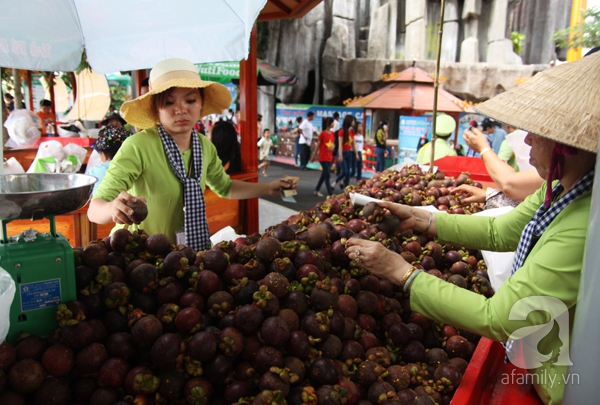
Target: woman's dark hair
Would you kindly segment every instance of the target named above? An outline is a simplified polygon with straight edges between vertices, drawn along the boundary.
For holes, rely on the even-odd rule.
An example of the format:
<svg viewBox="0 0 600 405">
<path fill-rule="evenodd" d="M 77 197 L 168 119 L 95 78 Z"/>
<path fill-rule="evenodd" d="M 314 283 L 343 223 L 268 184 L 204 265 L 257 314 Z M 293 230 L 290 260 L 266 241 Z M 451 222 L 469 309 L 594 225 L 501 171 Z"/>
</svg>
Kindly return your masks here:
<svg viewBox="0 0 600 405">
<path fill-rule="evenodd" d="M 326 131 L 331 124 L 333 122 L 333 118 L 331 117 L 324 117 L 322 121 L 322 129 Z"/>
<path fill-rule="evenodd" d="M 384 120 L 380 122 L 378 128 L 378 130 L 383 129 L 384 126 L 389 124 L 388 123 L 386 120 Z"/>
<path fill-rule="evenodd" d="M 233 124 L 227 121 L 218 121 L 213 126 L 211 130 L 211 139 L 217 150 L 217 154 L 224 166 L 229 162 L 229 168 L 225 171 L 229 174 L 241 171 L 241 157 L 240 146 L 237 137 L 237 133 Z"/>
<path fill-rule="evenodd" d="M 346 115 L 343 121 L 342 128 L 344 132 L 343 137 L 343 142 L 346 143 L 348 142 L 350 129 L 352 128 L 353 121 L 354 123 L 355 121 L 355 117 L 351 115 Z"/>
</svg>

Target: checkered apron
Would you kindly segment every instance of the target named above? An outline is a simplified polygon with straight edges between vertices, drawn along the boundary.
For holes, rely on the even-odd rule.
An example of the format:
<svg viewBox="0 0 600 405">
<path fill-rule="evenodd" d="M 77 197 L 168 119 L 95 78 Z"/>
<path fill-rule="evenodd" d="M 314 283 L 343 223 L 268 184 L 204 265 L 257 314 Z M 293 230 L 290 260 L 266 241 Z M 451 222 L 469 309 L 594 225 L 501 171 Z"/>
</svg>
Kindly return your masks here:
<svg viewBox="0 0 600 405">
<path fill-rule="evenodd" d="M 568 192 L 561 198 L 556 200 L 563 190 L 563 186 L 559 183 L 552 189 L 552 200 L 556 202 L 548 207 L 542 204 L 530 221 L 524 228 L 517 250 L 511 271 L 511 275 L 521 268 L 531 250 L 543 233 L 561 211 L 565 208 L 572 202 L 586 192 L 592 189 L 595 170 L 592 170 L 587 174 Z M 505 360 L 508 364 L 508 353 L 513 350 L 514 341 L 510 339 L 504 343 L 507 355 Z"/>
<path fill-rule="evenodd" d="M 182 184 L 184 189 L 184 228 L 186 240 L 186 245 L 197 251 L 210 249 L 211 245 L 207 219 L 206 218 L 206 206 L 203 194 L 200 185 L 200 181 L 202 173 L 202 150 L 198 136 L 196 131 L 192 130 L 192 167 L 188 176 L 185 170 L 185 165 L 177 144 L 167 132 L 162 125 L 158 125 L 158 131 L 166 154 L 172 170 Z"/>
</svg>

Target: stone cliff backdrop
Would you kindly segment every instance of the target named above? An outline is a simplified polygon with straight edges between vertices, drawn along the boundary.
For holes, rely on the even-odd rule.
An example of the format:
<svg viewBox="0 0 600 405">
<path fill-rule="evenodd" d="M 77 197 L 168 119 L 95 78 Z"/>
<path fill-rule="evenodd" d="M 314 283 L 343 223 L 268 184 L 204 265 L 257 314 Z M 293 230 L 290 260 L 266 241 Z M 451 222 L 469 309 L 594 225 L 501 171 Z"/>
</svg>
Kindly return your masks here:
<svg viewBox="0 0 600 405">
<path fill-rule="evenodd" d="M 433 75 L 434 71 L 440 10 L 440 0 L 324 0 L 302 19 L 273 21 L 259 24 L 259 56 L 267 61 L 297 74 L 299 78 L 298 85 L 291 87 L 263 87 L 259 89 L 259 110 L 268 126 L 273 124 L 274 102 L 342 105 L 344 100 L 369 93 L 382 87 L 381 77 L 383 73 L 398 72 L 414 64 Z M 519 81 L 542 70 L 559 57 L 550 38 L 555 30 L 569 26 L 571 11 L 571 0 L 446 0 L 440 74 L 444 89 L 461 98 L 475 102 L 483 101 L 517 85 Z M 514 53 L 510 34 L 515 31 L 525 35 L 520 56 Z"/>
</svg>

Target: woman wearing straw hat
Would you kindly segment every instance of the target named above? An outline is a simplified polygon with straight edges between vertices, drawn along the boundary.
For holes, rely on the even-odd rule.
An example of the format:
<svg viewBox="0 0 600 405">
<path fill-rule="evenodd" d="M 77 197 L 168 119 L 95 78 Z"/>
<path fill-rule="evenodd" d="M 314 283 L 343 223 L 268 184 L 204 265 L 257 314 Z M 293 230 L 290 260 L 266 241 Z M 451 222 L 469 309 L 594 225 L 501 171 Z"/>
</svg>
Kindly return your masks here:
<svg viewBox="0 0 600 405">
<path fill-rule="evenodd" d="M 207 184 L 218 196 L 236 199 L 253 198 L 268 194 L 278 196 L 282 188 L 294 187 L 285 180 L 274 180 L 268 183 L 250 183 L 233 180 L 227 175 L 212 143 L 205 137 L 195 132 L 193 127 L 200 118 L 210 114 L 221 114 L 230 104 L 231 96 L 226 87 L 217 83 L 201 80 L 195 65 L 185 59 L 171 58 L 157 63 L 150 73 L 150 91 L 134 100 L 124 103 L 121 109 L 124 119 L 130 124 L 143 130 L 127 139 L 113 160 L 101 185 L 92 199 L 88 213 L 90 221 L 98 223 L 116 222 L 118 228 L 129 227 L 143 229 L 150 234 L 163 233 L 170 237 L 173 243 L 183 243 L 197 250 L 210 249 L 209 234 L 203 190 Z M 134 212 L 125 204 L 139 199 L 146 200 L 149 216 L 139 224 L 134 224 L 130 216 Z"/>
<path fill-rule="evenodd" d="M 575 382 L 568 378 L 569 342 L 576 306 L 583 262 L 600 128 L 600 104 L 594 91 L 600 84 L 600 52 L 578 61 L 561 65 L 538 74 L 529 81 L 490 100 L 477 107 L 478 112 L 528 132 L 525 142 L 531 146 L 530 162 L 547 182 L 535 193 L 509 213 L 498 218 L 436 214 L 410 207 L 385 202 L 379 203 L 401 219 L 400 230 L 412 229 L 435 236 L 454 245 L 497 251 L 517 251 L 511 276 L 490 299 L 461 288 L 425 273 L 403 260 L 401 256 L 386 249 L 381 244 L 355 238 L 350 239 L 346 251 L 351 259 L 374 274 L 388 278 L 410 293 L 410 308 L 427 317 L 506 343 L 508 359 L 516 366 L 529 370 L 536 390 L 544 403 L 560 404 L 566 382 Z"/>
</svg>

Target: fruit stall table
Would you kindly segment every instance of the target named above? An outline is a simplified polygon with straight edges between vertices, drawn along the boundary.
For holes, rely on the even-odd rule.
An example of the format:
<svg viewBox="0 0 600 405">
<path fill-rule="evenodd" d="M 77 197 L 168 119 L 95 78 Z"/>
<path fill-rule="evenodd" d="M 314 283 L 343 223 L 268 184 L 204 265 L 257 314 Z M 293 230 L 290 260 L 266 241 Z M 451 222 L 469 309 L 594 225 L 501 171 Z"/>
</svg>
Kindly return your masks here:
<svg viewBox="0 0 600 405">
<path fill-rule="evenodd" d="M 22 149 L 4 149 L 4 157 L 7 159 L 14 157 L 21 165 L 26 172 L 37 155 L 39 145 L 43 142 L 53 140 L 60 142 L 64 146 L 70 143 L 76 144 L 85 148 L 87 152 L 86 157 L 83 163 L 86 164 L 92 152 L 91 145 L 97 140 L 90 138 L 80 138 L 72 137 L 74 138 L 54 137 L 41 137 L 34 146 Z"/>
</svg>

